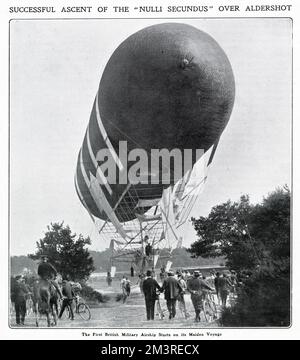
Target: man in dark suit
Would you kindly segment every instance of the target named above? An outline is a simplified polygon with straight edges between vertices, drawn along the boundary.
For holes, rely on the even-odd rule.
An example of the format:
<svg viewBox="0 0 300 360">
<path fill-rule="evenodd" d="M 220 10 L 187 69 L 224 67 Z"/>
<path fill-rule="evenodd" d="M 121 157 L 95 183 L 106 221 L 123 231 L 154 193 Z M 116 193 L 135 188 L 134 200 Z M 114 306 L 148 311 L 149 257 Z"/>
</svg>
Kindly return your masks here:
<svg viewBox="0 0 300 360">
<path fill-rule="evenodd" d="M 152 273 L 149 269 L 146 274 L 146 278 L 143 282 L 142 289 L 143 287 L 143 291 L 145 298 L 147 316 L 147 320 L 154 320 L 154 313 L 155 303 L 157 295 L 156 294 L 156 290 L 162 291 L 161 290 L 161 288 L 155 279 L 153 279 L 151 275 Z"/>
<path fill-rule="evenodd" d="M 175 317 L 176 313 L 176 301 L 181 293 L 183 293 L 183 290 L 178 282 L 178 280 L 174 277 L 174 273 L 172 271 L 168 271 L 168 276 L 165 280 L 162 287 L 165 295 L 165 299 L 167 303 L 167 307 L 169 312 L 169 319 L 171 319 Z"/>
<path fill-rule="evenodd" d="M 232 283 L 226 273 L 223 273 L 223 276 L 219 278 L 219 289 L 221 300 L 222 306 L 225 307 L 226 307 L 227 299 L 230 292 L 232 288 Z"/>
<path fill-rule="evenodd" d="M 11 299 L 13 303 L 14 301 L 15 307 L 16 321 L 17 325 L 24 325 L 26 312 L 26 296 L 31 292 L 27 284 L 26 286 L 24 279 L 22 275 L 18 275 L 17 277 L 16 275 L 14 282 L 12 290 Z"/>
</svg>

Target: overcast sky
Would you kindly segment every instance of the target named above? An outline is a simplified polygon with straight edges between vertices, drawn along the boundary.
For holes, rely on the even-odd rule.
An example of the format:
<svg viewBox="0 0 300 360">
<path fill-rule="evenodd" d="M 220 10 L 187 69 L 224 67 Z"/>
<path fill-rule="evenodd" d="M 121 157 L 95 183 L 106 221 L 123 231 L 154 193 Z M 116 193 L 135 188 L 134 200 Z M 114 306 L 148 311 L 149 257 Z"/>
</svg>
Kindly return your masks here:
<svg viewBox="0 0 300 360">
<path fill-rule="evenodd" d="M 147 26 L 166 21 L 133 19 L 135 20 L 68 20 L 11 21 L 11 115 L 10 119 L 11 143 L 11 237 L 10 246 L 12 255 L 28 254 L 35 251 L 35 242 L 42 238 L 48 224 L 63 221 L 75 232 L 92 238 L 92 249 L 102 250 L 110 245 L 99 238 L 89 216 L 77 197 L 74 186 L 74 176 L 78 152 L 81 146 L 102 72 L 111 54 L 120 43 L 131 34 Z M 192 214 L 196 216 L 208 214 L 211 207 L 229 199 L 236 200 L 246 192 L 254 203 L 261 201 L 263 196 L 277 187 L 290 183 L 291 85 L 291 22 L 287 19 L 271 19 L 230 19 L 176 20 L 196 27 L 213 36 L 227 54 L 232 66 L 236 83 L 236 97 L 232 116 L 222 136 L 210 171 L 206 188 Z M 191 225 L 187 224 L 184 231 L 184 245 L 187 246 L 196 239 Z"/>
</svg>

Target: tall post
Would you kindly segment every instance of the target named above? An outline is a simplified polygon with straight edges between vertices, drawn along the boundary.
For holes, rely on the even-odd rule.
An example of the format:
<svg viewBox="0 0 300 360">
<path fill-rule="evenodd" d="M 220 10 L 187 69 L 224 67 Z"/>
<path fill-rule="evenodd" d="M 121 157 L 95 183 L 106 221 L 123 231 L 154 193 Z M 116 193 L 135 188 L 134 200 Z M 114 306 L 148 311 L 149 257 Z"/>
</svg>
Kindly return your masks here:
<svg viewBox="0 0 300 360">
<path fill-rule="evenodd" d="M 142 222 L 140 220 L 139 224 L 140 222 L 140 226 L 141 242 L 142 257 L 141 266 L 141 272 L 144 273 L 145 269 L 146 262 L 145 259 L 146 261 L 145 252 L 145 245 L 144 241 L 143 232 Z"/>
</svg>

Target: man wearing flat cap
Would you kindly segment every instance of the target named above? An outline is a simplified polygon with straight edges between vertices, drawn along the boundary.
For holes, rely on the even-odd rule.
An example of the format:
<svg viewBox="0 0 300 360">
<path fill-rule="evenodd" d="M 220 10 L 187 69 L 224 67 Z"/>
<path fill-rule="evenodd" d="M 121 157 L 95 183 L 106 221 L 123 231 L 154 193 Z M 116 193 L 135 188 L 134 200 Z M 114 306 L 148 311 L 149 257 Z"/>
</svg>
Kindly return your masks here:
<svg viewBox="0 0 300 360">
<path fill-rule="evenodd" d="M 167 303 L 167 307 L 169 312 L 169 318 L 170 320 L 174 318 L 176 314 L 176 302 L 180 294 L 184 292 L 180 285 L 178 281 L 174 276 L 174 272 L 172 271 L 168 271 L 168 276 L 165 280 L 162 287 L 163 290 L 165 295 L 165 299 Z"/>
<path fill-rule="evenodd" d="M 157 297 L 156 290 L 157 290 L 161 291 L 161 288 L 157 282 L 152 276 L 152 271 L 148 270 L 146 274 L 146 278 L 143 282 L 142 287 L 145 298 L 146 307 L 147 319 L 148 320 L 154 320 L 154 312 L 156 297 Z"/>
</svg>

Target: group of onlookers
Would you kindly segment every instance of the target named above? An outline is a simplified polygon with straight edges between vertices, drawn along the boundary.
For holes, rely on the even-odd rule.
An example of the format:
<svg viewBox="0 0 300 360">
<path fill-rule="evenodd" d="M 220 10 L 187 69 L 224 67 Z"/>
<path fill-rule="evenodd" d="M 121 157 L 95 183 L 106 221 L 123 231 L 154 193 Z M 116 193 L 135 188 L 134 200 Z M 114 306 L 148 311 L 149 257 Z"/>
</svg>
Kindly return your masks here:
<svg viewBox="0 0 300 360">
<path fill-rule="evenodd" d="M 30 305 L 32 307 L 37 299 L 35 299 L 34 288 L 39 281 L 39 279 L 33 277 L 30 279 L 34 279 L 34 284 L 30 284 L 25 276 L 21 275 L 17 275 L 16 277 L 12 278 L 11 287 L 11 302 L 13 306 L 15 311 L 16 323 L 18 325 L 25 325 L 25 318 Z M 74 314 L 72 308 L 72 303 L 81 290 L 81 286 L 80 283 L 74 282 L 69 281 L 65 279 L 59 283 L 55 281 L 58 288 L 59 292 L 54 287 L 53 291 L 57 293 L 56 294 L 57 300 L 61 300 L 60 312 L 57 307 L 56 310 L 59 320 L 61 318 L 67 306 L 70 313 L 70 320 L 74 320 Z M 50 294 L 54 293 L 50 288 Z M 30 309 L 35 311 L 37 309 Z M 53 286 L 51 283 L 50 287 Z"/>
<path fill-rule="evenodd" d="M 145 277 L 141 282 L 141 290 L 145 297 L 147 320 L 154 320 L 155 303 L 159 298 L 159 293 L 164 293 L 164 298 L 165 298 L 170 320 L 176 316 L 176 306 L 177 300 L 181 310 L 186 318 L 188 318 L 189 314 L 186 308 L 184 295 L 188 290 L 196 299 L 196 291 L 203 287 L 209 290 L 214 290 L 202 280 L 198 279 L 200 272 L 194 272 L 194 276 L 187 279 L 186 278 L 184 273 L 180 271 L 174 272 L 170 270 L 165 272 L 163 278 L 161 271 L 160 276 L 163 285 L 159 285 L 157 281 L 154 277 L 152 271 L 148 270 Z"/>
<path fill-rule="evenodd" d="M 140 274 L 139 281 L 141 291 L 144 295 L 145 299 L 147 320 L 154 320 L 155 303 L 159 298 L 159 293 L 164 293 L 164 296 L 169 314 L 169 319 L 173 319 L 176 314 L 176 303 L 178 302 L 179 308 L 186 318 L 190 316 L 186 308 L 184 294 L 190 293 L 195 313 L 195 321 L 200 321 L 200 313 L 203 305 L 203 298 L 208 291 L 216 293 L 219 305 L 226 306 L 229 293 L 235 292 L 237 284 L 237 276 L 235 271 L 231 271 L 229 276 L 226 272 L 222 273 L 212 271 L 208 277 L 204 276 L 198 270 L 194 271 L 192 275 L 186 270 L 183 271 L 179 270 L 175 273 L 171 270 L 167 271 L 163 268 L 159 274 L 161 285 L 157 282 L 153 269 L 147 271 L 146 275 Z"/>
<path fill-rule="evenodd" d="M 60 279 L 54 266 L 48 261 L 49 259 L 47 255 L 42 255 L 37 271 L 38 277 L 32 276 L 28 278 L 22 275 L 18 275 L 11 280 L 11 301 L 14 306 L 16 318 L 16 325 L 24 325 L 27 308 L 26 302 L 31 299 L 31 303 L 35 303 L 38 304 L 38 296 L 39 286 L 44 285 L 48 288 L 51 296 L 54 294 L 57 298 L 62 300 L 60 310 L 57 317 L 60 319 L 66 307 L 68 307 L 70 312 L 70 319 L 73 320 L 74 316 L 71 305 L 73 300 L 81 290 L 81 285 L 77 282 L 73 282 L 68 279 Z M 59 309 L 56 307 L 57 313 Z M 38 309 L 34 310 L 38 312 Z"/>
<path fill-rule="evenodd" d="M 228 295 L 235 292 L 238 284 L 237 275 L 235 271 L 221 273 L 212 271 L 208 277 L 204 276 L 197 270 L 191 275 L 188 270 L 167 271 L 162 266 L 159 276 L 161 284 L 157 283 L 155 269 L 148 270 L 145 274 L 141 273 L 138 278 L 138 282 L 141 291 L 144 295 L 145 299 L 147 320 L 154 320 L 155 306 L 157 300 L 160 309 L 159 295 L 163 292 L 169 315 L 169 319 L 173 319 L 176 315 L 176 305 L 178 301 L 179 308 L 187 319 L 190 315 L 186 307 L 184 295 L 189 292 L 195 313 L 195 321 L 200 321 L 200 313 L 203 305 L 203 298 L 207 291 L 215 291 L 219 304 L 225 307 L 227 303 Z M 69 281 L 65 279 L 59 285 L 52 277 L 57 274 L 54 268 L 48 261 L 48 257 L 44 257 L 38 268 L 38 274 L 41 280 L 47 280 L 56 290 L 58 295 L 62 300 L 61 309 L 59 315 L 59 319 L 67 306 L 70 310 L 71 319 L 74 318 L 71 305 L 74 298 L 74 291 L 73 284 Z M 11 287 L 11 299 L 14 304 L 16 316 L 16 323 L 19 325 L 24 325 L 26 313 L 26 302 L 32 293 L 32 288 L 25 280 L 24 276 L 20 275 L 15 277 Z M 124 302 L 130 294 L 131 288 L 131 281 L 124 275 L 120 282 Z M 107 272 L 107 285 L 111 287 L 112 278 L 110 272 Z"/>
</svg>

